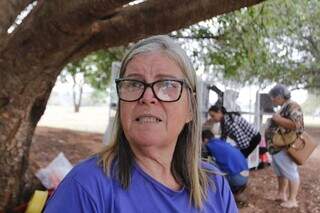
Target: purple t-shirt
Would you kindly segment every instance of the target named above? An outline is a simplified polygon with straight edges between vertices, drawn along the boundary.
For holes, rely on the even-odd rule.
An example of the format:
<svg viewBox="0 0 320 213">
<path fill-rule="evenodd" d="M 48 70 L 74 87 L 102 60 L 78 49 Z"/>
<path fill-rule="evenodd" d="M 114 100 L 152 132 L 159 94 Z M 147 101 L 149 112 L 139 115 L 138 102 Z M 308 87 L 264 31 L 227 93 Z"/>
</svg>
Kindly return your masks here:
<svg viewBox="0 0 320 213">
<path fill-rule="evenodd" d="M 75 166 L 60 184 L 55 192 L 49 200 L 44 211 L 46 213 L 54 213 L 58 212 L 69 213 L 94 213 L 115 213 L 166 212 L 191 212 L 230 213 L 238 212 L 238 210 L 228 184 L 224 177 L 217 175 L 212 175 L 211 177 L 215 184 L 215 189 L 209 189 L 208 198 L 204 205 L 203 209 L 200 211 L 192 206 L 189 201 L 189 193 L 187 189 L 183 188 L 178 191 L 174 191 L 160 183 L 147 174 L 136 164 L 133 166 L 131 183 L 128 189 L 124 189 L 120 186 L 118 181 L 110 177 L 106 176 L 101 167 L 97 163 L 98 158 L 94 157 L 86 160 Z M 211 165 L 205 165 L 206 169 L 212 167 Z"/>
</svg>

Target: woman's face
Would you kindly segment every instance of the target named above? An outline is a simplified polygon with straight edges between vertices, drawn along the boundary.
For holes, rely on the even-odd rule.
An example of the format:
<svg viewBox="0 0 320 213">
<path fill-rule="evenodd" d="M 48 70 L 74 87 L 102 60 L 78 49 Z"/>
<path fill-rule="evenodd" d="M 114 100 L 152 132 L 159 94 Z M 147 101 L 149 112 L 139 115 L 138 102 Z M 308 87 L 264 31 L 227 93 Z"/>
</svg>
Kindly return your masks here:
<svg viewBox="0 0 320 213">
<path fill-rule="evenodd" d="M 160 148 L 167 147 L 174 149 L 179 134 L 186 123 L 192 120 L 192 114 L 189 107 L 188 96 L 186 87 L 183 86 L 181 98 L 175 102 L 162 102 L 157 99 L 153 93 L 150 87 L 148 87 L 140 100 L 131 102 L 120 101 L 120 119 L 125 135 L 129 142 L 130 146 L 140 148 L 152 146 Z M 143 53 L 134 57 L 128 64 L 123 78 L 135 79 L 149 83 L 163 79 L 175 79 L 179 80 L 184 79 L 184 75 L 178 65 L 171 59 L 163 53 Z"/>
<path fill-rule="evenodd" d="M 271 95 L 271 100 L 273 105 L 276 106 L 280 106 L 284 104 L 285 100 L 285 99 L 280 96 L 272 97 Z"/>
<path fill-rule="evenodd" d="M 211 118 L 214 122 L 220 122 L 223 118 L 223 113 L 220 111 L 217 112 L 213 111 L 209 111 L 209 114 Z"/>
</svg>

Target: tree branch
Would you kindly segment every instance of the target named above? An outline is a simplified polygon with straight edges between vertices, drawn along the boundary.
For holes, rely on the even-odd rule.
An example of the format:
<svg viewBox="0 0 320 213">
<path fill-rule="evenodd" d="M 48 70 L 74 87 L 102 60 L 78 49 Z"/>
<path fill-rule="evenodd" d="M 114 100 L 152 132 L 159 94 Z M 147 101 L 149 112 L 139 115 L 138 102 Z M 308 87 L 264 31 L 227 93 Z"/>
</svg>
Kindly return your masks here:
<svg viewBox="0 0 320 213">
<path fill-rule="evenodd" d="M 29 4 L 35 1 L 36 0 L 0 0 L 0 34 L 6 33 L 8 28 L 12 25 L 14 21 L 20 12 L 26 8 Z"/>
<path fill-rule="evenodd" d="M 165 34 L 175 30 L 183 28 L 201 21 L 221 14 L 226 13 L 245 7 L 251 6 L 264 1 L 265 0 L 249 0 L 245 1 L 229 0 L 217 0 L 213 1 L 209 0 L 174 0 L 176 1 L 166 0 L 159 1 L 157 0 L 149 0 L 137 5 L 120 9 L 111 19 L 97 22 L 97 28 L 100 32 L 89 42 L 82 48 L 78 54 L 85 54 L 103 47 L 111 47 L 129 43 L 156 34 Z"/>
<path fill-rule="evenodd" d="M 55 0 L 38 2 L 36 7 L 24 20 L 11 35 L 2 53 L 0 48 L 0 68 L 1 66 L 1 60 L 5 61 L 14 55 L 17 60 L 12 63 L 13 66 L 35 66 L 47 64 L 46 66 L 64 66 L 67 59 L 68 61 L 68 55 L 73 54 L 73 52 L 87 42 L 95 32 L 94 26 L 91 24 L 100 19 L 104 16 L 112 14 L 118 8 L 122 7 L 133 0 L 85 0 L 77 2 L 83 7 L 79 7 L 76 0 L 69 1 Z M 92 8 L 100 8 L 95 10 L 101 11 L 98 18 L 93 16 L 95 9 Z M 64 2 L 68 5 L 62 10 Z M 101 8 L 105 8 L 102 14 Z M 24 60 L 20 60 L 17 58 L 24 58 Z"/>
<path fill-rule="evenodd" d="M 215 40 L 219 40 L 220 37 L 218 36 L 190 36 L 174 35 L 169 35 L 170 37 L 180 39 L 185 39 L 189 40 L 187 39 L 194 40 L 206 40 L 204 39 L 212 40 L 210 39 Z"/>
<path fill-rule="evenodd" d="M 0 0 L 0 47 L 4 45 L 2 44 L 6 41 L 7 35 L 8 37 L 7 31 L 11 25 L 12 25 L 19 14 L 31 3 L 35 1 L 36 0 Z"/>
<path fill-rule="evenodd" d="M 165 34 L 177 29 L 183 28 L 203 20 L 228 12 L 263 2 L 265 0 L 248 0 L 244 1 L 232 0 L 161 0 L 149 0 L 133 6 L 122 5 L 131 1 L 123 0 L 119 1 L 113 0 L 86 0 L 81 1 L 81 7 L 76 5 L 76 0 L 72 0 L 71 2 L 59 0 L 51 0 L 38 2 L 37 6 L 19 27 L 12 33 L 4 52 L 0 52 L 0 69 L 1 67 L 1 58 L 3 63 L 10 58 L 11 63 L 2 65 L 8 70 L 12 70 L 12 72 L 20 72 L 28 67 L 44 66 L 47 71 L 51 67 L 62 67 L 72 59 L 82 57 L 95 50 L 128 44 L 130 42 L 138 40 L 154 34 Z M 99 10 L 98 17 L 93 16 L 94 12 Z M 61 9 L 64 3 L 67 3 L 66 9 Z M 33 72 L 31 68 L 25 72 Z M 101 12 L 100 7 L 105 9 Z M 23 69 L 15 69 L 19 67 Z"/>
<path fill-rule="evenodd" d="M 58 25 L 66 31 L 70 32 L 74 32 L 75 30 L 80 31 L 84 29 L 78 27 L 80 26 L 86 27 L 94 21 L 107 18 L 113 16 L 116 9 L 124 6 L 135 0 L 81 0 L 83 1 L 75 0 L 67 0 L 69 1 L 61 0 L 51 0 L 45 2 L 44 6 L 40 12 L 40 16 L 48 16 L 49 13 Z"/>
</svg>

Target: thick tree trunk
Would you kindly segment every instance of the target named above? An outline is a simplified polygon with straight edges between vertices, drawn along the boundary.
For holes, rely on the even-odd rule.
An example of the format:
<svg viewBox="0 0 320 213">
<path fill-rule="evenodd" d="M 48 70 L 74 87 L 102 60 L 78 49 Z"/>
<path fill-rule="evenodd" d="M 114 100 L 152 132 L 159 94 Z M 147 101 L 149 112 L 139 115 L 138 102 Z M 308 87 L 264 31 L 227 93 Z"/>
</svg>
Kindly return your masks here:
<svg viewBox="0 0 320 213">
<path fill-rule="evenodd" d="M 0 142 L 0 177 L 1 189 L 0 198 L 1 202 L 0 209 L 6 207 L 13 206 L 18 202 L 20 197 L 19 195 L 23 188 L 24 183 L 23 178 L 25 172 L 28 165 L 28 154 L 34 130 L 39 120 L 45 109 L 48 98 L 55 81 L 55 78 L 47 79 L 39 78 L 39 76 L 33 76 L 33 78 L 37 78 L 39 80 L 33 83 L 18 81 L 18 77 L 13 75 L 8 79 L 6 79 L 13 92 L 3 94 L 4 90 L 1 91 L 1 95 L 7 101 L 0 107 Z"/>
<path fill-rule="evenodd" d="M 27 166 L 29 150 L 34 130 L 41 116 L 44 112 L 51 90 L 60 71 L 71 59 L 78 58 L 98 49 L 120 45 L 146 37 L 150 35 L 169 32 L 217 15 L 261 2 L 264 0 L 248 0 L 244 1 L 234 0 L 148 0 L 138 5 L 122 7 L 130 0 L 101 0 L 97 1 L 89 0 L 61 0 L 37 1 L 37 5 L 34 9 L 18 28 L 11 34 L 6 33 L 7 28 L 11 25 L 14 18 L 21 10 L 21 6 L 33 1 L 30 0 L 18 1 L 14 0 L 0 0 L 0 5 L 4 5 L 10 8 L 10 4 L 4 4 L 4 2 L 19 3 L 15 10 L 11 11 L 1 8 L 0 13 L 7 14 L 6 19 L 0 16 L 0 163 L 0 210 L 14 205 L 19 202 L 19 195 L 23 187 L 23 176 Z"/>
</svg>

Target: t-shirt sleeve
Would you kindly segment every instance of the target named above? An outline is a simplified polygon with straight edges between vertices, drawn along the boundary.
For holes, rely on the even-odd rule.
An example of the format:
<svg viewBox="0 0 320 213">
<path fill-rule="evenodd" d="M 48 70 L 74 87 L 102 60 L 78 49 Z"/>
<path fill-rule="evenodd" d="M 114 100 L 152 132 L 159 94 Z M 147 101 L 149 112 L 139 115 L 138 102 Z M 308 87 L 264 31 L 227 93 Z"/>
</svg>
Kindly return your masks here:
<svg viewBox="0 0 320 213">
<path fill-rule="evenodd" d="M 90 196 L 90 195 L 76 180 L 70 177 L 61 182 L 59 186 L 49 199 L 47 203 L 45 208 L 44 213 L 54 213 L 58 212 L 71 213 L 90 213 L 99 212 L 96 205 L 94 201 Z"/>
<path fill-rule="evenodd" d="M 304 126 L 303 119 L 303 114 L 301 108 L 298 104 L 291 104 L 289 110 L 289 119 L 293 121 L 296 127 L 296 130 L 300 131 L 300 130 L 302 131 Z"/>
<path fill-rule="evenodd" d="M 220 191 L 223 202 L 224 202 L 225 210 L 224 212 L 229 213 L 237 213 L 238 211 L 237 205 L 236 204 L 232 193 L 228 183 L 225 177 L 221 176 L 219 176 L 219 179 Z"/>
</svg>

